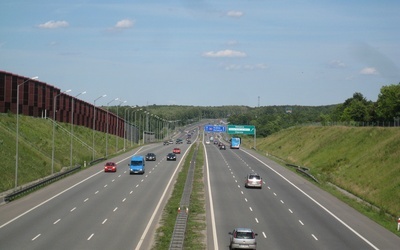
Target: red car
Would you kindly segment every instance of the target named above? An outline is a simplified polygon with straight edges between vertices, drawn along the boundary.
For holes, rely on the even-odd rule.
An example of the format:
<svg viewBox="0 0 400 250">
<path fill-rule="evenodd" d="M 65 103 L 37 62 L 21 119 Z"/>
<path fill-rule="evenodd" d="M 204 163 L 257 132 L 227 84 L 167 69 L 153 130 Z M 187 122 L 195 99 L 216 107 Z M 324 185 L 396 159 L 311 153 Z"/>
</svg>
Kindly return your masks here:
<svg viewBox="0 0 400 250">
<path fill-rule="evenodd" d="M 105 172 L 116 172 L 117 170 L 117 164 L 114 162 L 108 162 L 105 164 L 104 171 Z"/>
<path fill-rule="evenodd" d="M 178 154 L 182 153 L 181 152 L 180 148 L 174 148 L 173 151 L 173 153 Z"/>
</svg>

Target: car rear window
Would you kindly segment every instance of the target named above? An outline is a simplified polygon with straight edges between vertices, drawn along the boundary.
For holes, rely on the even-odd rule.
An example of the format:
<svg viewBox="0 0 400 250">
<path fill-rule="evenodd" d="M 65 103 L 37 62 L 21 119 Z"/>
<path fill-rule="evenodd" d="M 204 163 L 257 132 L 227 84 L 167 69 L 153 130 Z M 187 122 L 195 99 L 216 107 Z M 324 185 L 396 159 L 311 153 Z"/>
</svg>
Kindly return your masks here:
<svg viewBox="0 0 400 250">
<path fill-rule="evenodd" d="M 255 179 L 259 180 L 262 178 L 258 175 L 251 175 L 250 174 L 249 179 Z"/>
<path fill-rule="evenodd" d="M 254 237 L 253 238 L 253 233 L 251 232 L 237 232 L 236 234 L 236 238 L 243 239 L 253 239 Z"/>
</svg>

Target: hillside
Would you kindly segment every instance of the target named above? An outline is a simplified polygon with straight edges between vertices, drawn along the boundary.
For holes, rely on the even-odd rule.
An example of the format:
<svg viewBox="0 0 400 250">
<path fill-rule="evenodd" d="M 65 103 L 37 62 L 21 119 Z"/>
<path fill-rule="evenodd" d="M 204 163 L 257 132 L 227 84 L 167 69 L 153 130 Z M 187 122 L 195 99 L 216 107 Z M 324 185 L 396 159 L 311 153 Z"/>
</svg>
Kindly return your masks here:
<svg viewBox="0 0 400 250">
<path fill-rule="evenodd" d="M 337 127 L 307 126 L 289 128 L 262 139 L 257 139 L 257 151 L 277 156 L 286 162 L 311 168 L 311 173 L 324 183 L 330 182 L 374 205 L 393 216 L 398 216 L 400 204 L 400 128 L 362 127 Z M 248 138 L 247 142 L 252 145 L 252 139 Z"/>
<path fill-rule="evenodd" d="M 52 121 L 48 119 L 36 118 L 20 115 L 19 118 L 18 185 L 19 186 L 32 182 L 44 177 L 51 175 L 53 169 L 54 174 L 62 170 L 61 169 L 70 167 L 71 159 L 71 137 L 72 139 L 72 166 L 79 165 L 83 165 L 92 161 L 93 155 L 92 144 L 93 146 L 93 130 L 80 126 L 74 126 L 73 137 L 70 124 L 62 123 L 55 126 L 54 147 L 54 164 L 52 167 L 53 139 L 53 125 Z M 13 114 L 4 114 L 3 112 L 0 116 L 0 152 L 2 163 L 0 166 L 0 193 L 15 188 L 16 150 L 16 116 Z M 95 159 L 105 157 L 106 134 L 96 131 L 95 134 Z M 109 143 L 108 151 L 110 155 L 114 154 L 123 149 L 124 142 L 123 138 L 118 138 L 118 142 L 115 136 L 109 135 L 108 139 Z"/>
</svg>

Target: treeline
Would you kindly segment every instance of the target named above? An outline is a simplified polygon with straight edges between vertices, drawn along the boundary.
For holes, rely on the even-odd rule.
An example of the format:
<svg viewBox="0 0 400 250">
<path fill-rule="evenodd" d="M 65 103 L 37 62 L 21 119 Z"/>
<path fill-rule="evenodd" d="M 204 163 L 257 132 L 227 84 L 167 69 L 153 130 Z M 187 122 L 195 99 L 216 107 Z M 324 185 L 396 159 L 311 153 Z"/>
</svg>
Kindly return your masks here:
<svg viewBox="0 0 400 250">
<path fill-rule="evenodd" d="M 400 125 L 400 83 L 396 85 L 383 86 L 376 102 L 368 101 L 362 94 L 357 92 L 341 104 L 321 106 L 265 106 L 259 107 L 237 106 L 220 106 L 216 107 L 206 106 L 153 105 L 150 105 L 142 108 L 150 113 L 169 121 L 176 121 L 172 126 L 181 126 L 205 119 L 224 119 L 231 124 L 240 125 L 255 125 L 258 137 L 264 137 L 281 130 L 292 126 L 311 123 L 318 123 L 322 125 L 328 125 L 338 122 L 344 122 L 348 124 L 355 123 L 368 123 L 370 126 L 383 124 L 384 122 L 393 121 Z M 118 114 L 123 117 L 127 107 L 120 107 Z M 115 113 L 115 107 L 109 110 Z M 153 118 L 150 123 L 156 122 Z"/>
</svg>

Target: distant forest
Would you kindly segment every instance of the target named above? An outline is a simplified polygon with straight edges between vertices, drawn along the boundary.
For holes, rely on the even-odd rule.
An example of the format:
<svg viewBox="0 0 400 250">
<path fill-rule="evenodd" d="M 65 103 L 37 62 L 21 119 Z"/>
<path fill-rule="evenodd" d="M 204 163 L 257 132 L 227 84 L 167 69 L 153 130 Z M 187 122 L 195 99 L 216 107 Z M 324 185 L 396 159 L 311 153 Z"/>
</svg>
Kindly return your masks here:
<svg viewBox="0 0 400 250">
<path fill-rule="evenodd" d="M 176 121 L 173 126 L 186 125 L 202 119 L 223 119 L 230 124 L 241 125 L 253 125 L 256 127 L 257 137 L 264 137 L 281 130 L 295 125 L 312 124 L 328 125 L 337 124 L 341 124 L 369 126 L 400 126 L 400 84 L 383 86 L 380 91 L 377 101 L 373 102 L 366 99 L 362 94 L 357 92 L 340 104 L 321 106 L 263 106 L 259 107 L 237 106 L 220 106 L 216 107 L 204 106 L 152 105 L 143 108 L 152 114 L 167 121 Z M 121 107 L 118 111 L 120 116 L 123 117 L 125 110 L 130 107 Z M 116 113 L 116 108 L 111 106 L 110 111 Z M 218 124 L 219 120 L 209 121 Z"/>
</svg>

